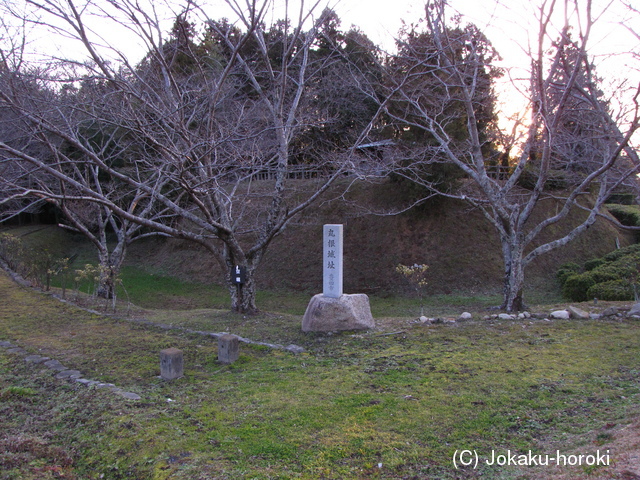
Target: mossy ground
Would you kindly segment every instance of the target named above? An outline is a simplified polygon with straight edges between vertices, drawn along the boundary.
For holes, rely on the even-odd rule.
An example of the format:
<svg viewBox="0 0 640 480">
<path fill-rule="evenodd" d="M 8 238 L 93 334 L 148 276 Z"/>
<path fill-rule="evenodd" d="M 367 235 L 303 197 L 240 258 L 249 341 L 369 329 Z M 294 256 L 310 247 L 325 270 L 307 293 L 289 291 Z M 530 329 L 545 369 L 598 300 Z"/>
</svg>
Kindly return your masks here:
<svg viewBox="0 0 640 480">
<path fill-rule="evenodd" d="M 265 313 L 257 317 L 244 317 L 213 309 L 144 311 L 150 318 L 212 331 L 230 331 L 253 339 L 295 343 L 307 349 L 301 355 L 243 344 L 239 361 L 231 365 L 218 364 L 216 340 L 93 314 L 13 283 L 4 274 L 0 276 L 0 339 L 15 342 L 29 351 L 56 358 L 90 378 L 112 383 L 142 396 L 142 400 L 131 401 L 107 392 L 56 379 L 46 368 L 26 364 L 23 359 L 0 350 L 0 473 L 1 479 L 119 479 L 273 479 L 547 478 L 545 470 L 481 465 L 479 469 L 455 469 L 451 458 L 458 449 L 473 449 L 485 456 L 496 450 L 548 452 L 559 445 L 588 453 L 597 448 L 612 448 L 611 456 L 619 455 L 614 425 L 626 425 L 639 411 L 640 323 L 629 320 L 572 321 L 487 321 L 475 312 L 475 320 L 427 327 L 413 322 L 411 317 L 379 317 L 376 331 L 327 335 L 300 333 L 300 316 L 287 313 Z M 170 346 L 185 352 L 185 377 L 168 383 L 159 379 L 159 351 Z M 588 472 L 592 479 L 607 468 Z M 437 308 L 446 313 L 446 305 L 439 299 Z M 459 305 L 449 308 L 451 316 L 460 311 Z"/>
</svg>

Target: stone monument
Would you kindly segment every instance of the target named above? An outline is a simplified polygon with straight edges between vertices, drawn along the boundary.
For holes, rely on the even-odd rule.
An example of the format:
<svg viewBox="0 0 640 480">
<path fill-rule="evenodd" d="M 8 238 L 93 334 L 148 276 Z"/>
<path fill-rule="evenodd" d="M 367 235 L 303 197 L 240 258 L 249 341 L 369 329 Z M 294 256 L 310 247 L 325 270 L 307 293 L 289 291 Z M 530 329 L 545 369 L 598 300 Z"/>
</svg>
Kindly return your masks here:
<svg viewBox="0 0 640 480">
<path fill-rule="evenodd" d="M 327 297 L 338 298 L 343 294 L 343 225 L 335 225 L 331 224 L 323 226 L 323 295 Z"/>
<path fill-rule="evenodd" d="M 329 224 L 323 226 L 323 293 L 315 295 L 310 301 L 302 321 L 302 330 L 306 332 L 324 332 L 346 330 L 356 330 L 373 328 L 375 323 L 371 313 L 368 296 L 364 294 L 343 294 L 343 225 L 337 224 Z"/>
</svg>

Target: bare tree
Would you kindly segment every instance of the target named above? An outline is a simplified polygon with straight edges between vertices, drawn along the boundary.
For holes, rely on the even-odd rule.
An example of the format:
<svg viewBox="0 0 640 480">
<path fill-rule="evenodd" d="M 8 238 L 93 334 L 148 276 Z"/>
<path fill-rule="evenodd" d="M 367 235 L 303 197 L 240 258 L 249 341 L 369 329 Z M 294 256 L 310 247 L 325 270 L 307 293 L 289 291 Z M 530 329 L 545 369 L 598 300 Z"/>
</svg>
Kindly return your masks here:
<svg viewBox="0 0 640 480">
<path fill-rule="evenodd" d="M 35 75 L 40 87 L 52 94 L 49 103 L 33 101 L 33 94 L 18 81 L 34 75 L 35 65 L 21 63 L 7 70 L 0 104 L 21 117 L 33 140 L 46 144 L 50 154 L 47 159 L 0 141 L 6 157 L 28 165 L 60 183 L 59 191 L 36 187 L 23 192 L 62 202 L 91 202 L 114 213 L 120 222 L 131 222 L 157 232 L 202 244 L 221 265 L 236 312 L 255 313 L 255 272 L 272 240 L 284 230 L 289 221 L 319 198 L 350 166 L 343 156 L 334 153 L 326 157 L 323 164 L 306 165 L 294 162 L 291 146 L 307 127 L 328 118 L 318 118 L 317 108 L 311 108 L 310 84 L 333 55 L 313 56 L 326 14 L 317 10 L 318 4 L 301 9 L 298 16 L 267 27 L 265 17 L 270 1 L 248 2 L 245 9 L 233 0 L 226 2 L 238 16 L 238 25 L 202 18 L 202 11 L 185 2 L 169 38 L 164 38 L 163 25 L 155 13 L 161 8 L 147 9 L 132 1 L 88 2 L 48 0 L 30 3 L 38 23 L 82 47 L 89 58 L 80 64 L 76 59 L 55 59 L 50 70 Z M 132 64 L 115 43 L 91 33 L 96 21 L 125 25 L 149 51 L 140 64 Z M 117 183 L 127 196 L 154 208 L 130 208 L 110 194 L 104 177 Z M 245 283 L 239 288 L 228 273 L 237 266 L 245 270 Z M 78 91 L 61 107 L 60 83 Z M 190 15 L 206 26 L 201 42 L 196 40 L 196 25 L 189 22 Z M 308 180 L 296 182 L 294 172 L 304 169 Z M 110 141 L 95 141 L 96 130 Z M 87 171 L 99 177 L 85 182 Z"/>
<path fill-rule="evenodd" d="M 481 211 L 496 230 L 501 241 L 504 264 L 504 310 L 516 311 L 524 309 L 523 291 L 526 266 L 540 255 L 568 243 L 594 223 L 601 207 L 612 191 L 628 181 L 635 181 L 638 164 L 631 142 L 638 127 L 638 86 L 628 95 L 626 117 L 615 118 L 601 91 L 588 56 L 587 43 L 595 21 L 590 2 L 567 1 L 563 6 L 566 22 L 557 38 L 551 31 L 551 18 L 561 13 L 557 2 L 543 2 L 538 10 L 539 32 L 536 48 L 531 55 L 531 76 L 529 106 L 530 118 L 519 156 L 510 159 L 508 171 L 495 175 L 493 152 L 485 148 L 490 140 L 481 117 L 486 80 L 490 78 L 492 50 L 473 33 L 475 29 L 446 24 L 446 1 L 433 0 L 427 3 L 425 10 L 426 31 L 430 44 L 428 54 L 406 41 L 392 63 L 403 67 L 392 70 L 385 110 L 401 130 L 414 130 L 426 137 L 410 164 L 403 166 L 402 173 L 443 195 L 464 200 Z M 436 162 L 455 165 L 462 173 L 462 180 L 456 189 L 444 188 L 423 175 L 425 167 Z M 550 240 L 541 241 L 542 233 L 550 234 L 550 227 L 561 223 L 575 210 L 584 212 L 583 220 L 576 226 Z M 546 198 L 558 202 L 558 211 L 541 220 L 533 216 L 536 206 Z M 462 121 L 465 133 L 456 135 L 451 126 Z M 579 25 L 570 26 L 568 18 L 573 14 L 581 18 Z M 560 168 L 570 173 L 558 184 L 557 172 Z M 500 143 L 512 146 L 505 133 Z M 430 88 L 415 88 L 427 84 Z"/>
<path fill-rule="evenodd" d="M 141 218 L 159 218 L 161 212 L 156 209 L 154 199 L 139 189 L 135 190 L 128 184 L 113 178 L 98 166 L 87 161 L 84 152 L 58 134 L 74 132 L 77 138 L 101 153 L 103 160 L 112 166 L 122 164 L 120 169 L 126 171 L 126 164 L 135 164 L 127 159 L 132 155 L 132 145 L 108 124 L 104 125 L 95 122 L 95 115 L 88 115 L 88 85 L 76 92 L 68 84 L 61 92 L 51 91 L 51 79 L 45 71 L 34 69 L 24 75 L 9 69 L 2 76 L 4 91 L 12 95 L 12 103 L 6 101 L 2 110 L 1 134 L 5 146 L 0 155 L 3 212 L 5 216 L 16 215 L 26 209 L 34 210 L 43 204 L 55 205 L 67 220 L 60 225 L 79 232 L 86 236 L 97 249 L 100 268 L 97 295 L 104 298 L 116 298 L 116 281 L 125 258 L 127 246 L 134 240 L 155 233 L 142 230 L 141 225 L 119 216 L 106 205 L 89 202 L 83 197 L 84 191 L 92 191 L 123 209 Z M 167 180 L 156 176 L 156 188 L 160 188 Z M 24 160 L 32 157 L 48 167 L 43 168 L 37 163 Z M 97 103 L 99 98 L 95 97 L 90 100 Z M 16 92 L 23 94 L 21 99 Z"/>
<path fill-rule="evenodd" d="M 141 218 L 155 217 L 159 219 L 160 214 L 151 198 L 144 192 L 123 191 L 111 182 L 102 178 L 100 170 L 95 166 L 83 164 L 81 169 L 65 168 L 49 159 L 48 163 L 51 167 L 59 169 L 74 180 L 79 185 L 65 183 L 29 163 L 23 161 L 26 150 L 13 150 L 21 154 L 12 155 L 7 151 L 2 152 L 1 166 L 5 169 L 0 176 L 0 183 L 3 188 L 3 197 L 0 201 L 3 205 L 6 218 L 27 211 L 38 211 L 44 204 L 55 205 L 63 215 L 65 220 L 59 226 L 83 234 L 97 248 L 100 276 L 96 293 L 100 297 L 115 300 L 117 280 L 126 255 L 127 248 L 133 241 L 157 233 L 153 231 L 144 230 L 140 224 L 120 217 L 105 205 L 84 200 L 79 184 L 86 190 L 94 189 L 111 202 Z M 48 153 L 41 153 L 32 158 L 48 158 Z"/>
</svg>

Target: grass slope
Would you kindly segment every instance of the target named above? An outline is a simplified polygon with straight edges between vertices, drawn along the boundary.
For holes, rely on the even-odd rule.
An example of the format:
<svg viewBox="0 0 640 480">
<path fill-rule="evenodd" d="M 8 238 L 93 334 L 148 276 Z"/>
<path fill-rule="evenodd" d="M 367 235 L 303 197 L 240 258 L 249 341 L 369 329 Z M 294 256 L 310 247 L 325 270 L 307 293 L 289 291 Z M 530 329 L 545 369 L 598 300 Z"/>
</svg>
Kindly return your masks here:
<svg viewBox="0 0 640 480">
<path fill-rule="evenodd" d="M 429 265 L 427 295 L 485 296 L 502 294 L 503 266 L 499 241 L 496 233 L 481 213 L 458 201 L 443 199 L 400 215 L 384 216 L 369 213 L 398 210 L 406 201 L 394 184 L 377 185 L 357 185 L 346 199 L 327 200 L 295 219 L 270 247 L 258 271 L 258 286 L 260 290 L 279 292 L 300 292 L 308 296 L 322 291 L 321 246 L 322 224 L 339 223 L 344 225 L 344 287 L 346 293 L 365 293 L 381 298 L 401 294 L 411 294 L 411 289 L 394 268 L 400 263 L 411 265 L 415 263 Z M 604 220 L 599 221 L 569 245 L 555 250 L 536 259 L 526 270 L 527 299 L 533 302 L 548 301 L 559 298 L 560 288 L 554 277 L 558 266 L 569 261 L 581 263 L 608 253 L 616 248 L 616 238 L 623 246 L 633 242 L 633 236 L 619 232 Z M 158 273 L 194 282 L 221 284 L 226 275 L 206 251 L 183 241 L 171 240 L 149 240 L 130 247 L 129 265 L 144 265 Z M 566 232 L 566 226 L 554 225 L 542 238 L 548 240 Z M 536 218 L 549 211 L 556 212 L 557 205 L 546 201 L 541 203 Z M 580 220 L 582 213 L 576 213 L 569 217 L 567 224 L 574 225 Z"/>
<path fill-rule="evenodd" d="M 380 314 L 385 315 L 399 295 L 411 297 L 413 290 L 395 270 L 399 263 L 410 265 L 415 263 L 428 265 L 426 294 L 436 303 L 441 303 L 492 298 L 495 304 L 501 303 L 503 265 L 497 235 L 481 213 L 458 201 L 443 199 L 399 215 L 374 215 L 369 212 L 398 210 L 406 201 L 395 185 L 387 183 L 380 185 L 357 184 L 347 198 L 327 199 L 294 220 L 270 247 L 258 271 L 258 307 L 268 311 L 284 311 L 302 314 L 310 296 L 322 290 L 321 248 L 322 224 L 341 223 L 345 226 L 344 288 L 346 293 L 368 293 L 375 307 L 383 306 Z M 206 250 L 184 241 L 159 238 L 134 242 L 129 248 L 123 277 L 125 288 L 135 303 L 173 308 L 228 307 L 229 296 L 224 283 L 227 276 Z M 580 263 L 605 255 L 615 249 L 617 243 L 623 246 L 633 243 L 635 236 L 618 231 L 603 219 L 568 245 L 538 257 L 526 270 L 525 300 L 529 303 L 548 303 L 562 299 L 556 273 L 559 266 L 570 261 Z M 7 231 L 23 239 L 31 248 L 52 251 L 75 258 L 73 269 L 80 268 L 86 263 L 96 263 L 96 253 L 82 237 L 49 226 L 13 228 Z M 172 282 L 175 295 L 156 296 L 156 283 Z M 567 226 L 552 225 L 542 240 L 548 240 L 566 232 Z M 557 205 L 545 200 L 535 214 L 539 217 L 547 212 L 555 212 Z M 568 217 L 567 225 L 574 225 L 579 221 L 581 213 Z M 193 295 L 185 295 L 191 288 Z"/>
</svg>

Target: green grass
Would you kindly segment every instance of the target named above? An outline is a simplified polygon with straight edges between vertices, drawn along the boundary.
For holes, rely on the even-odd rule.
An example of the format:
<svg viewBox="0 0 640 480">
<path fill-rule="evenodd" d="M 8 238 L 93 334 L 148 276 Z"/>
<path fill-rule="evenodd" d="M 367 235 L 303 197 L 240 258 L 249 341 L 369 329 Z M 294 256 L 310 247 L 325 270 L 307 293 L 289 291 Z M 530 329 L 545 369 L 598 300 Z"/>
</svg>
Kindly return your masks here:
<svg viewBox="0 0 640 480">
<path fill-rule="evenodd" d="M 333 335 L 302 334 L 299 315 L 272 312 L 249 318 L 203 307 L 186 313 L 178 310 L 147 311 L 152 315 L 172 317 L 173 325 L 200 325 L 262 339 L 301 344 L 307 351 L 300 355 L 242 344 L 240 360 L 232 365 L 218 364 L 216 340 L 94 315 L 12 284 L 5 276 L 0 276 L 0 339 L 20 344 L 30 352 L 54 357 L 94 379 L 110 382 L 144 397 L 132 402 L 105 392 L 54 379 L 48 371 L 0 350 L 0 413 L 4 421 L 0 437 L 0 478 L 31 479 L 63 478 L 210 479 L 322 479 L 481 478 L 544 478 L 544 472 L 531 473 L 511 467 L 454 470 L 451 459 L 456 449 L 475 449 L 486 457 L 492 449 L 550 452 L 553 445 L 609 448 L 616 436 L 604 426 L 620 423 L 638 413 L 640 358 L 640 323 L 628 321 L 601 321 L 525 322 L 476 321 L 428 327 L 411 323 L 410 318 L 385 319 L 376 331 Z M 169 383 L 159 379 L 159 351 L 172 345 L 185 353 L 185 377 Z M 174 288 L 188 298 L 193 287 L 184 288 L 155 277 L 139 290 Z"/>
<path fill-rule="evenodd" d="M 119 295 L 128 297 L 131 302 L 144 308 L 179 309 L 210 308 L 223 308 L 229 304 L 229 293 L 222 287 L 182 281 L 174 278 L 157 274 L 151 274 L 137 267 L 125 266 L 121 273 L 122 286 Z"/>
<path fill-rule="evenodd" d="M 257 296 L 261 314 L 247 317 L 230 313 L 226 288 L 175 279 L 164 272 L 127 265 L 123 270 L 120 300 L 128 299 L 135 307 L 119 304 L 115 317 L 97 316 L 15 285 L 0 275 L 0 339 L 17 343 L 29 351 L 57 359 L 92 379 L 113 383 L 144 398 L 132 402 L 106 392 L 55 379 L 49 371 L 0 350 L 0 479 L 273 479 L 432 479 L 475 478 L 506 479 L 545 478 L 546 471 L 480 465 L 479 469 L 454 470 L 451 458 L 457 449 L 475 449 L 486 458 L 493 449 L 543 453 L 579 447 L 582 454 L 601 447 L 616 449 L 617 433 L 610 425 L 623 425 L 639 413 L 640 325 L 633 321 L 496 321 L 483 319 L 501 300 L 500 296 L 468 294 L 428 296 L 424 299 L 370 295 L 377 330 L 330 335 L 301 333 L 301 317 L 311 296 L 307 293 L 261 290 Z M 230 332 L 255 340 L 304 346 L 305 353 L 297 354 L 242 344 L 240 360 L 230 366 L 217 363 L 217 344 L 213 338 L 131 322 L 129 316 L 196 330 Z M 185 377 L 169 383 L 159 379 L 159 351 L 170 346 L 180 348 L 185 354 Z M 474 314 L 474 320 L 428 327 L 415 323 L 422 303 L 428 316 L 457 316 L 465 310 Z M 75 244 L 79 265 L 95 261 L 84 243 Z M 554 303 L 558 298 L 532 295 L 530 301 Z M 88 301 L 68 285 L 67 298 Z M 25 233 L 34 248 L 45 237 Z M 90 291 L 91 285 L 79 285 L 79 292 Z M 582 478 L 588 472 L 579 470 L 572 478 Z"/>
<path fill-rule="evenodd" d="M 121 285 L 118 291 L 118 296 L 142 308 L 176 310 L 211 308 L 220 310 L 229 309 L 230 302 L 228 288 L 218 285 L 186 281 L 133 266 L 124 266 L 120 274 Z M 496 295 L 433 295 L 420 299 L 415 297 L 393 296 L 378 296 L 371 294 L 370 299 L 372 314 L 377 317 L 409 316 L 419 317 L 423 305 L 427 315 L 432 316 L 453 314 L 454 308 L 464 309 L 484 310 L 499 305 L 502 299 Z M 281 290 L 258 290 L 256 302 L 260 309 L 267 312 L 295 315 L 303 315 L 311 297 L 311 294 Z M 92 285 L 85 281 L 75 287 L 78 292 L 89 294 L 92 290 Z M 55 287 L 61 288 L 61 282 L 59 278 L 51 283 Z M 67 287 L 72 297 L 74 289 Z"/>
</svg>

